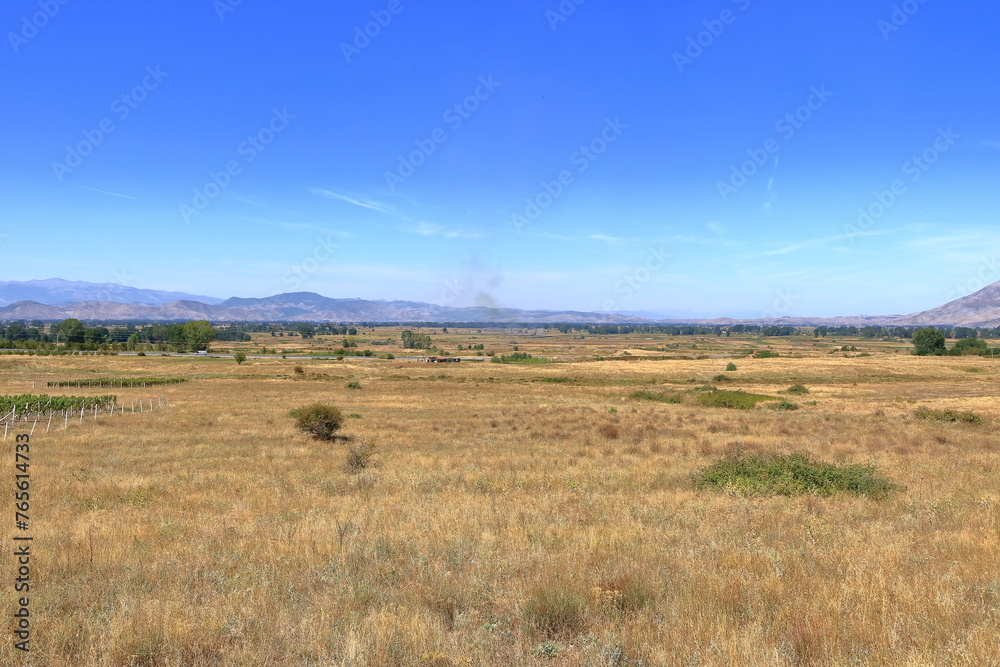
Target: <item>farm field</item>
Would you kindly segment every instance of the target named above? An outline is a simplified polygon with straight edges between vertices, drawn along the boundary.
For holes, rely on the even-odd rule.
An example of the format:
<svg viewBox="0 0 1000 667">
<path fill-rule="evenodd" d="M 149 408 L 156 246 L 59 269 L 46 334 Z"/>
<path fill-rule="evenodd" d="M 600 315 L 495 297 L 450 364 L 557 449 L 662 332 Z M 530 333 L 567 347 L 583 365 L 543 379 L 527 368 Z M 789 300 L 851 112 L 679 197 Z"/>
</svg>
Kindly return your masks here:
<svg viewBox="0 0 1000 667">
<path fill-rule="evenodd" d="M 32 652 L 24 657 L 8 641 L 0 645 L 0 663 L 35 665 L 645 665 L 1000 665 L 1000 362 L 987 357 L 913 357 L 908 342 L 801 337 L 622 335 L 423 329 L 449 355 L 476 356 L 466 348 L 483 344 L 484 360 L 442 365 L 399 359 L 247 359 L 144 356 L 0 356 L 0 394 L 117 395 L 120 403 L 167 396 L 170 405 L 143 414 L 103 415 L 32 437 Z M 904 489 L 878 498 L 852 494 L 751 497 L 695 486 L 698 471 L 734 453 L 801 454 L 836 464 L 871 464 Z M 296 430 L 288 411 L 318 400 L 343 410 L 346 441 L 319 442 Z M 250 343 L 215 343 L 212 349 L 294 354 L 340 347 L 342 337 L 306 339 L 255 334 Z M 149 387 L 46 387 L 46 383 L 136 376 L 187 380 Z M 702 404 L 711 387 L 770 397 L 754 409 L 740 410 Z M 400 339 L 400 327 L 358 331 L 358 348 L 401 357 L 420 353 L 374 342 Z M 350 469 L 347 452 L 360 442 L 375 445 L 374 466 Z M 978 424 L 919 418 L 919 408 L 976 414 Z M 489 354 L 528 353 L 548 363 L 489 363 Z M 13 559 L 4 558 L 4 581 L 14 580 Z M 4 454 L 13 467 L 13 437 L 7 438 Z M 792 403 L 797 409 L 767 409 L 770 401 Z M 772 358 L 747 357 L 752 350 L 781 354 Z"/>
</svg>

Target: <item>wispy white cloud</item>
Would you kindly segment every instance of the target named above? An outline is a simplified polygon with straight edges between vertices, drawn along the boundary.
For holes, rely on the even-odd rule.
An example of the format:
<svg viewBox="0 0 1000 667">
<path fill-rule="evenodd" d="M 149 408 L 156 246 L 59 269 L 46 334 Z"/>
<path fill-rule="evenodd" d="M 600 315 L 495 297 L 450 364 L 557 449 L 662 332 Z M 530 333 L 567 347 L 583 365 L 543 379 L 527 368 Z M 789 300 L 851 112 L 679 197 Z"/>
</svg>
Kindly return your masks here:
<svg viewBox="0 0 1000 667">
<path fill-rule="evenodd" d="M 138 198 L 131 196 L 119 193 L 117 193 L 101 189 L 81 185 L 77 185 L 76 187 L 112 196 L 133 200 L 138 200 Z"/>
<path fill-rule="evenodd" d="M 346 238 L 354 238 L 355 235 L 349 232 L 331 229 L 322 225 L 311 223 L 294 223 L 258 218 L 242 218 L 247 221 L 274 226 L 293 231 L 313 231 L 340 236 Z"/>
<path fill-rule="evenodd" d="M 250 198 L 237 195 L 231 195 L 232 199 L 253 206 L 261 208 L 268 208 L 268 206 L 265 202 L 256 200 Z"/>
<path fill-rule="evenodd" d="M 389 205 L 373 200 L 350 196 L 321 188 L 309 188 L 310 193 L 327 198 L 346 202 L 356 206 L 388 214 L 394 213 L 394 209 Z"/>
<path fill-rule="evenodd" d="M 882 236 L 896 233 L 912 229 L 912 226 L 892 229 L 860 231 L 850 234 L 842 234 L 808 240 L 761 252 L 754 256 L 768 256 L 783 255 L 795 252 L 799 250 L 821 246 L 838 241 L 850 239 L 856 237 L 863 237 Z"/>
<path fill-rule="evenodd" d="M 598 233 L 588 235 L 589 239 L 600 241 L 611 244 L 619 244 L 623 243 L 623 239 L 620 238 Z"/>
<path fill-rule="evenodd" d="M 402 231 L 426 237 L 433 237 L 437 236 L 450 239 L 461 238 L 479 238 L 482 236 L 478 233 L 462 229 L 450 229 L 440 224 L 421 221 L 402 228 Z"/>
</svg>

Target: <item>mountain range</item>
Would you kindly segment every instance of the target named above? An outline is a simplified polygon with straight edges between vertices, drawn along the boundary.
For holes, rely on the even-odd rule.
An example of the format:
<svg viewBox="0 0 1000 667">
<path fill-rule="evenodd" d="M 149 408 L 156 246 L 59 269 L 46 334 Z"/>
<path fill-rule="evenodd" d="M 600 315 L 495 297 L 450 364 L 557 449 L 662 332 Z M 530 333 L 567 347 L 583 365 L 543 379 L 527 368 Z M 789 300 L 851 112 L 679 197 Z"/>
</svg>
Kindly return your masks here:
<svg viewBox="0 0 1000 667">
<path fill-rule="evenodd" d="M 70 318 L 85 320 L 181 321 L 203 319 L 218 322 L 252 321 L 261 322 L 403 322 L 612 323 L 636 324 L 658 322 L 713 324 L 750 323 L 768 325 L 807 326 L 854 326 L 875 325 L 908 326 L 948 325 L 955 326 L 1000 326 L 1000 282 L 994 283 L 975 293 L 929 310 L 907 315 L 869 315 L 826 318 L 794 317 L 743 319 L 732 318 L 663 320 L 631 314 L 476 307 L 451 307 L 419 302 L 331 298 L 308 292 L 287 293 L 263 298 L 220 298 L 128 287 L 111 283 L 102 284 L 51 279 L 20 282 L 0 282 L 0 320 L 58 320 Z"/>
<path fill-rule="evenodd" d="M 165 305 L 180 300 L 192 300 L 213 305 L 221 303 L 224 299 L 214 297 L 174 292 L 134 288 L 114 283 L 95 283 L 65 280 L 56 278 L 44 280 L 16 281 L 0 282 L 0 306 L 6 306 L 21 301 L 30 301 L 45 305 L 66 305 L 89 301 L 94 301 L 150 305 Z"/>
</svg>

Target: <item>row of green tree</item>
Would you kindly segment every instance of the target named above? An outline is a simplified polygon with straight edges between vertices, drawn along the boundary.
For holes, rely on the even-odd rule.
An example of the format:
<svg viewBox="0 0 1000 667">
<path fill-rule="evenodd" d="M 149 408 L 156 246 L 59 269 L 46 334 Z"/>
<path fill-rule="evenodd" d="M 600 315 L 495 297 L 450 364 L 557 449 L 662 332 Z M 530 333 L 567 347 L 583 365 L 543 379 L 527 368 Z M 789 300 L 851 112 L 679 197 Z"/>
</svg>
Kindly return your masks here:
<svg viewBox="0 0 1000 667">
<path fill-rule="evenodd" d="M 949 349 L 946 343 L 945 331 L 932 327 L 919 328 L 913 332 L 912 340 L 914 347 L 913 353 L 920 356 L 931 355 L 986 355 L 990 350 L 985 340 L 973 337 L 966 337 L 958 339 L 954 346 Z"/>
</svg>

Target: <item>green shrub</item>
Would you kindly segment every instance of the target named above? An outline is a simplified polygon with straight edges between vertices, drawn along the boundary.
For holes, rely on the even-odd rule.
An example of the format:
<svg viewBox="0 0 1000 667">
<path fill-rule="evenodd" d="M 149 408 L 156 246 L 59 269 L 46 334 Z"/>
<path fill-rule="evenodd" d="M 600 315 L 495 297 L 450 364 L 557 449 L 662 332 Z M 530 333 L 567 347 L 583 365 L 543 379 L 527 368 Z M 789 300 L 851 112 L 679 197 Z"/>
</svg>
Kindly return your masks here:
<svg viewBox="0 0 1000 667">
<path fill-rule="evenodd" d="M 713 383 L 714 382 L 723 382 L 730 381 L 731 378 L 723 374 L 718 374 L 712 378 Z"/>
<path fill-rule="evenodd" d="M 638 390 L 629 395 L 629 398 L 633 400 L 644 400 L 653 401 L 671 404 L 678 404 L 682 402 L 682 394 L 675 392 L 661 392 L 657 393 L 644 390 Z"/>
<path fill-rule="evenodd" d="M 236 352 L 234 355 L 234 359 L 238 365 L 241 365 L 247 358 L 245 353 L 241 352 Z"/>
<path fill-rule="evenodd" d="M 293 371 L 296 374 L 304 374 L 304 369 L 301 365 L 298 365 L 294 366 Z"/>
<path fill-rule="evenodd" d="M 798 410 L 799 406 L 786 400 L 781 401 L 776 403 L 769 403 L 765 405 L 766 408 L 778 411 L 789 411 Z"/>
<path fill-rule="evenodd" d="M 763 350 L 756 353 L 755 356 L 758 358 L 775 358 L 780 357 L 780 354 L 769 350 Z"/>
<path fill-rule="evenodd" d="M 752 409 L 760 402 L 774 400 L 774 397 L 763 395 L 751 394 L 741 391 L 725 391 L 721 390 L 708 393 L 701 394 L 696 398 L 700 404 L 710 407 L 720 407 L 736 409 Z"/>
<path fill-rule="evenodd" d="M 906 490 L 883 476 L 872 465 L 836 465 L 816 461 L 803 454 L 782 455 L 778 454 L 734 454 L 703 469 L 694 476 L 695 485 L 699 490 L 713 489 L 744 496 L 759 496 L 811 494 L 823 496 L 830 496 L 840 492 L 848 492 L 873 498 L 881 498 L 893 492 Z"/>
<path fill-rule="evenodd" d="M 358 390 L 362 389 L 362 385 L 358 382 L 354 381 L 346 383 L 346 387 L 347 389 Z"/>
<path fill-rule="evenodd" d="M 499 355 L 486 353 L 491 356 L 491 362 L 496 363 L 533 363 L 540 364 L 549 362 L 548 359 L 533 357 L 530 353 L 516 352 L 509 355 Z"/>
<path fill-rule="evenodd" d="M 169 377 L 113 377 L 111 378 L 95 378 L 65 381 L 48 381 L 45 386 L 52 387 L 136 387 L 166 385 L 186 382 L 187 378 Z"/>
<path fill-rule="evenodd" d="M 733 372 L 738 370 L 736 364 L 731 362 L 727 364 L 726 371 L 729 372 Z"/>
<path fill-rule="evenodd" d="M 559 643 L 551 641 L 546 641 L 535 646 L 532 652 L 536 657 L 550 659 L 554 658 L 564 651 L 564 647 Z"/>
<path fill-rule="evenodd" d="M 796 384 L 782 391 L 777 392 L 780 394 L 789 395 L 806 395 L 810 393 L 810 390 L 806 387 L 800 384 Z"/>
<path fill-rule="evenodd" d="M 984 422 L 984 418 L 979 414 L 969 411 L 958 411 L 950 409 L 936 410 L 925 407 L 918 407 L 913 413 L 917 418 L 931 421 L 948 422 L 958 422 L 972 424 L 980 424 Z"/>
<path fill-rule="evenodd" d="M 295 419 L 297 428 L 311 435 L 316 439 L 328 441 L 337 438 L 336 433 L 342 425 L 344 417 L 338 408 L 317 402 L 307 406 L 290 411 L 289 415 Z"/>
<path fill-rule="evenodd" d="M 107 409 L 117 404 L 117 399 L 115 395 L 95 396 L 57 396 L 28 394 L 0 396 L 0 418 L 16 409 L 18 414 L 37 412 L 55 412 L 69 410 L 91 410 L 96 407 L 101 410 Z"/>
</svg>

